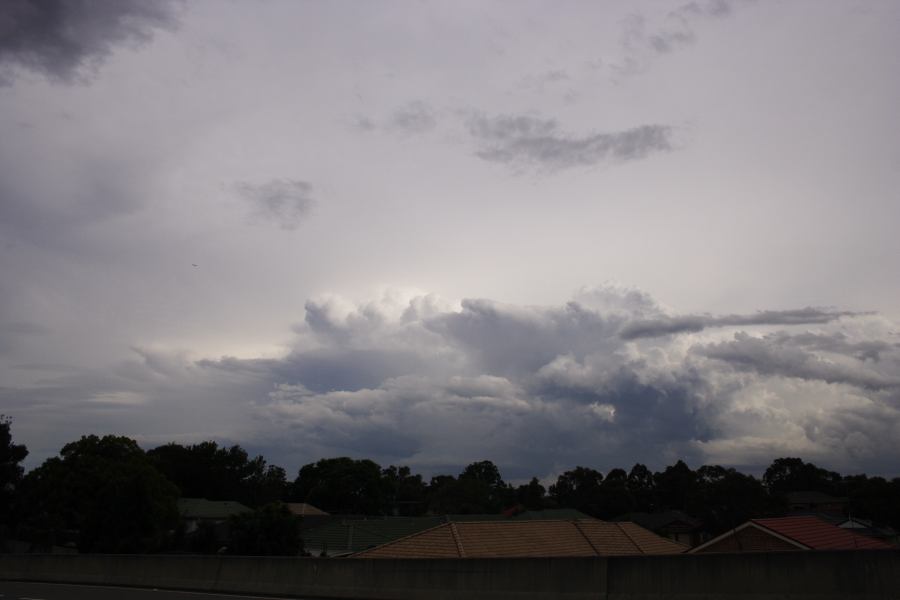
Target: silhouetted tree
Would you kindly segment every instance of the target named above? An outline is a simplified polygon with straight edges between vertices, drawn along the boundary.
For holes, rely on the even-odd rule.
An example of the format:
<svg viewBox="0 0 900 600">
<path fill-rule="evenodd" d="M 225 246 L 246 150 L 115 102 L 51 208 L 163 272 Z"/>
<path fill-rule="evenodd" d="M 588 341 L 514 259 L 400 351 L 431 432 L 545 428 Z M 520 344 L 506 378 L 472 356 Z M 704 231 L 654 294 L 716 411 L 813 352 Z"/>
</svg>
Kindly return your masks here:
<svg viewBox="0 0 900 600">
<path fill-rule="evenodd" d="M 634 510 L 644 512 L 652 512 L 656 510 L 657 504 L 654 479 L 653 474 L 646 466 L 640 463 L 636 463 L 632 468 L 628 475 L 627 485 L 635 504 Z"/>
<path fill-rule="evenodd" d="M 600 487 L 603 480 L 603 474 L 593 469 L 579 466 L 574 469 L 559 475 L 556 483 L 550 486 L 549 493 L 561 507 L 573 508 L 593 516 L 598 516 L 601 512 L 602 492 Z"/>
<path fill-rule="evenodd" d="M 220 448 L 216 442 L 208 441 L 198 444 L 186 446 L 172 443 L 149 450 L 147 454 L 159 470 L 178 487 L 183 497 L 197 497 L 212 500 L 235 500 L 252 507 L 257 507 L 270 502 L 284 500 L 288 487 L 284 470 L 274 465 L 267 465 L 262 455 L 251 458 L 245 450 L 238 445 Z"/>
<path fill-rule="evenodd" d="M 449 475 L 436 475 L 431 478 L 428 486 L 426 492 L 428 507 L 428 512 L 435 514 L 455 514 L 460 512 L 460 507 L 464 501 L 460 498 L 456 477 Z"/>
<path fill-rule="evenodd" d="M 799 458 L 789 457 L 776 459 L 766 470 L 763 477 L 763 482 L 770 494 L 782 494 L 794 491 L 817 491 L 830 494 L 839 494 L 842 480 L 841 476 L 837 473 L 820 468 L 813 464 L 805 462 Z"/>
<path fill-rule="evenodd" d="M 503 481 L 498 467 L 492 462 L 487 460 L 470 463 L 458 477 L 458 485 L 463 487 L 467 502 L 461 512 L 468 513 L 497 513 L 515 504 L 515 491 Z"/>
<path fill-rule="evenodd" d="M 877 526 L 887 525 L 896 529 L 900 529 L 900 479 L 887 480 L 881 477 L 868 477 L 864 474 L 843 477 L 842 492 L 849 498 L 849 516 L 872 520 Z"/>
<path fill-rule="evenodd" d="M 135 441 L 126 437 L 89 435 L 64 446 L 59 456 L 47 460 L 41 466 L 27 474 L 22 484 L 23 529 L 32 541 L 45 545 L 65 540 L 67 535 L 73 535 L 81 552 L 151 552 L 161 549 L 166 541 L 166 531 L 174 529 L 178 519 L 176 506 L 177 488 L 157 471 Z"/>
<path fill-rule="evenodd" d="M 382 471 L 382 477 L 385 481 L 388 492 L 387 501 L 391 514 L 402 516 L 417 516 L 423 514 L 427 510 L 426 495 L 426 486 L 420 474 L 412 475 L 409 466 L 396 467 L 392 465 Z"/>
<path fill-rule="evenodd" d="M 752 476 L 739 473 L 735 469 L 715 465 L 700 467 L 697 471 L 697 487 L 694 493 L 688 500 L 687 510 L 691 515 L 701 518 L 709 531 L 715 535 L 737 526 L 752 518 L 771 515 L 776 509 L 761 482 Z"/>
<path fill-rule="evenodd" d="M 0 415 L 0 551 L 7 536 L 8 538 L 12 527 L 18 520 L 14 514 L 15 504 L 15 495 L 21 483 L 24 470 L 20 463 L 27 457 L 28 451 L 24 445 L 13 443 L 11 432 L 11 420 L 4 415 Z"/>
<path fill-rule="evenodd" d="M 515 491 L 503 481 L 498 468 L 490 461 L 481 461 L 469 464 L 458 477 L 446 476 L 433 477 L 428 490 L 430 512 L 441 514 L 470 514 L 497 513 L 515 504 Z"/>
<path fill-rule="evenodd" d="M 548 500 L 546 496 L 546 490 L 536 477 L 533 477 L 528 484 L 520 485 L 516 490 L 516 501 L 523 507 L 528 510 L 540 510 L 548 507 Z"/>
<path fill-rule="evenodd" d="M 662 509 L 677 509 L 684 510 L 687 506 L 689 498 L 695 493 L 697 484 L 697 475 L 683 461 L 678 460 L 675 465 L 669 466 L 662 472 L 654 475 L 655 484 Z"/>
<path fill-rule="evenodd" d="M 349 514 L 382 515 L 390 512 L 390 485 L 387 480 L 383 479 L 380 466 L 371 460 L 356 460 L 346 457 L 320 459 L 301 468 L 293 486 L 292 497 L 297 501 L 310 503 L 328 512 L 335 514 Z"/>
<path fill-rule="evenodd" d="M 628 486 L 628 475 L 623 469 L 615 468 L 608 472 L 600 486 L 600 499 L 598 517 L 608 520 L 634 510 L 635 504 L 633 496 Z"/>
</svg>

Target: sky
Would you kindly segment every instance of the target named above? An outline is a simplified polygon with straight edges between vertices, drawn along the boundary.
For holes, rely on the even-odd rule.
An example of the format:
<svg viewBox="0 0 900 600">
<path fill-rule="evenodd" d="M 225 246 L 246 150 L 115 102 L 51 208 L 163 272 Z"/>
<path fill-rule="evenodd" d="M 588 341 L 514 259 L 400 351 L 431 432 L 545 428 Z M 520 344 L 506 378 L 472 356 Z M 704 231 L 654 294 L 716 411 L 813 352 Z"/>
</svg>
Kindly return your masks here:
<svg viewBox="0 0 900 600">
<path fill-rule="evenodd" d="M 29 446 L 31 468 L 86 433 L 128 435 L 147 448 L 169 442 L 238 444 L 289 470 L 323 457 L 350 456 L 409 466 L 422 474 L 454 473 L 473 460 L 493 460 L 507 479 L 551 478 L 579 464 L 603 471 L 640 462 L 657 469 L 683 458 L 689 465 L 720 464 L 758 473 L 776 457 L 796 456 L 839 471 L 900 476 L 900 235 L 900 3 L 884 0 L 736 0 L 575 2 L 281 1 L 7 0 L 0 4 L 0 412 L 12 418 L 14 439 Z"/>
</svg>

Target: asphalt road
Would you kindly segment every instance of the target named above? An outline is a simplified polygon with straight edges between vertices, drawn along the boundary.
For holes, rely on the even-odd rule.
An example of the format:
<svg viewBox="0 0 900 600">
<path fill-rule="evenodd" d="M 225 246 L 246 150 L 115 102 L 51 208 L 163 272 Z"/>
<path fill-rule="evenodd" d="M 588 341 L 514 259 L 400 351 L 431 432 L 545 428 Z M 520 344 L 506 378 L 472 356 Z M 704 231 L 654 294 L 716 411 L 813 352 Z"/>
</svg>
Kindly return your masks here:
<svg viewBox="0 0 900 600">
<path fill-rule="evenodd" d="M 242 600 L 287 600 L 283 597 L 276 598 L 263 596 L 229 595 L 136 588 L 40 583 L 29 583 L 0 581 L 0 600 Z M 303 600 L 298 597 L 293 600 Z"/>
</svg>

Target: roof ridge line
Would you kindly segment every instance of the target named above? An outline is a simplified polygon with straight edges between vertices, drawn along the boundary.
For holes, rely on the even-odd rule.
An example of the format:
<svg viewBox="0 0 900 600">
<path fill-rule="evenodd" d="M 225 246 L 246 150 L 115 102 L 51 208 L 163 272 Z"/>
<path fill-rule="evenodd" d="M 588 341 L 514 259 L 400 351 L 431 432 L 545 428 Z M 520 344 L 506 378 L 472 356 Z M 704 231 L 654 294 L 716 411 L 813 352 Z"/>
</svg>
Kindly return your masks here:
<svg viewBox="0 0 900 600">
<path fill-rule="evenodd" d="M 645 554 L 644 550 L 622 526 L 623 523 L 633 523 L 629 521 L 627 522 L 615 522 L 616 525 L 619 529 L 634 546 L 638 553 L 642 555 Z"/>
<path fill-rule="evenodd" d="M 460 557 L 461 558 L 467 558 L 461 542 L 459 538 L 459 534 L 455 522 L 451 522 L 449 523 L 451 534 L 453 539 Z"/>
<path fill-rule="evenodd" d="M 576 529 L 582 536 L 587 542 L 597 556 L 602 556 L 601 552 L 598 549 L 593 543 L 590 538 L 582 528 L 581 525 L 577 519 L 574 519 L 570 522 L 573 523 Z"/>
</svg>

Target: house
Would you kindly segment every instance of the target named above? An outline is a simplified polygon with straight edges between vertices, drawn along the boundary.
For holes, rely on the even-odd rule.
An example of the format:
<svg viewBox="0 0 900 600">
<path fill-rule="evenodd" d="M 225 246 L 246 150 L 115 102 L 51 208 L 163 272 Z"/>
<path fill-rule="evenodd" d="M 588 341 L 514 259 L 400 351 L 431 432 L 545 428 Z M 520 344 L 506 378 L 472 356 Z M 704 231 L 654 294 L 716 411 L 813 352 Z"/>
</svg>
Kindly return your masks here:
<svg viewBox="0 0 900 600">
<path fill-rule="evenodd" d="M 783 551 L 816 550 L 888 549 L 893 547 L 884 542 L 858 534 L 849 529 L 844 529 L 813 516 L 792 516 L 788 517 L 753 519 L 732 530 L 690 550 L 689 553 L 754 552 L 772 552 Z"/>
<path fill-rule="evenodd" d="M 855 517 L 851 517 L 838 522 L 837 526 L 844 529 L 849 529 L 856 533 L 881 540 L 895 546 L 900 545 L 900 538 L 897 531 L 888 526 L 881 526 L 875 525 L 872 521 Z"/>
<path fill-rule="evenodd" d="M 202 551 L 210 548 L 227 544 L 230 537 L 230 529 L 228 521 L 230 517 L 252 511 L 246 506 L 236 501 L 212 501 L 202 498 L 180 498 L 177 502 L 177 507 L 183 523 L 183 532 L 189 548 Z"/>
<path fill-rule="evenodd" d="M 201 523 L 215 524 L 227 521 L 229 517 L 251 511 L 247 506 L 235 501 L 211 501 L 204 498 L 180 498 L 177 502 L 178 511 L 185 524 L 185 532 L 190 533 L 197 529 Z"/>
<path fill-rule="evenodd" d="M 848 503 L 848 499 L 843 497 L 836 497 L 817 491 L 797 491 L 793 492 L 789 492 L 785 495 L 787 502 L 789 512 L 794 514 L 807 513 L 822 513 L 838 515 L 842 515 L 846 514 Z"/>
<path fill-rule="evenodd" d="M 690 546 L 698 545 L 707 539 L 708 535 L 704 530 L 702 521 L 694 518 L 681 511 L 674 510 L 650 513 L 646 512 L 633 512 L 616 517 L 613 521 L 624 521 L 633 522 L 656 534 Z"/>
<path fill-rule="evenodd" d="M 679 554 L 687 550 L 686 546 L 658 536 L 632 523 L 614 523 L 591 519 L 579 520 L 518 520 L 449 522 L 355 554 L 351 558 L 488 558 L 511 557 L 581 557 L 622 555 Z"/>
</svg>

